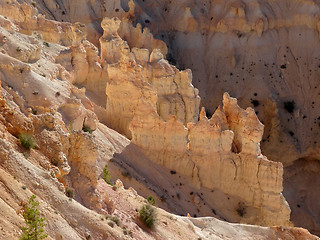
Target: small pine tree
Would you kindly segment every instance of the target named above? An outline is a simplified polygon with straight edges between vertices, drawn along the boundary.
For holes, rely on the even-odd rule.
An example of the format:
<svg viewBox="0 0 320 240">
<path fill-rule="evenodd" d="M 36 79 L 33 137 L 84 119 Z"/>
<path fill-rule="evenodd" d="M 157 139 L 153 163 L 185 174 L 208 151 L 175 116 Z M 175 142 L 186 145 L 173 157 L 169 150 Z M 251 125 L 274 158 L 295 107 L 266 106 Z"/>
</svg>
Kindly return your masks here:
<svg viewBox="0 0 320 240">
<path fill-rule="evenodd" d="M 110 172 L 108 170 L 108 165 L 106 164 L 103 170 L 102 177 L 106 183 L 111 184 L 110 178 L 111 178 Z"/>
<path fill-rule="evenodd" d="M 25 220 L 27 227 L 23 227 L 21 228 L 23 232 L 20 238 L 20 240 L 36 240 L 45 239 L 48 235 L 44 232 L 43 228 L 46 224 L 45 223 L 46 219 L 40 217 L 40 212 L 37 207 L 38 207 L 39 203 L 38 201 L 35 201 L 36 196 L 32 195 L 27 205 L 24 209 L 23 212 L 23 216 Z"/>
<path fill-rule="evenodd" d="M 156 210 L 153 206 L 149 204 L 146 204 L 142 206 L 142 207 L 139 211 L 140 219 L 144 222 L 147 227 L 152 228 L 154 227 L 157 220 L 157 217 Z"/>
<path fill-rule="evenodd" d="M 152 197 L 154 196 L 148 196 L 147 200 L 149 204 L 154 205 L 156 204 L 154 203 L 156 203 L 154 198 Z"/>
</svg>

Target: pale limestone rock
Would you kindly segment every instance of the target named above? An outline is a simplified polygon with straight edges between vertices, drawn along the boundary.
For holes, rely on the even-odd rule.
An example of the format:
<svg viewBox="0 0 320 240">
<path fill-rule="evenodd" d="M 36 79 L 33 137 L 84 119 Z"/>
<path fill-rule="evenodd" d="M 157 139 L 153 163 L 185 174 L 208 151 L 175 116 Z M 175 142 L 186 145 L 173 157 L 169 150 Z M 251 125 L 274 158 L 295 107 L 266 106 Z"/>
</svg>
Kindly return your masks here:
<svg viewBox="0 0 320 240">
<path fill-rule="evenodd" d="M 249 153 L 257 156 L 261 154 L 260 146 L 260 142 L 262 138 L 264 126 L 258 119 L 253 109 L 248 107 L 245 111 L 239 107 L 235 98 L 231 98 L 226 92 L 223 97 L 223 108 L 227 118 L 230 130 L 234 131 L 234 141 L 236 149 L 236 152 Z"/>
<path fill-rule="evenodd" d="M 120 34 L 124 34 L 124 29 L 121 29 L 122 22 L 116 18 L 111 19 L 105 18 L 102 23 L 104 30 L 104 35 L 100 38 L 101 46 L 101 57 L 108 73 L 108 80 L 106 89 L 107 99 L 107 124 L 130 138 L 131 136 L 128 126 L 134 115 L 139 102 L 142 100 L 150 103 L 152 107 L 156 109 L 162 119 L 167 120 L 170 114 L 175 115 L 182 123 L 195 122 L 197 118 L 200 101 L 198 94 L 198 90 L 192 86 L 192 75 L 190 70 L 180 71 L 163 59 L 163 51 L 156 49 L 152 49 L 153 43 L 146 49 L 133 48 L 131 52 L 128 44 L 120 38 Z M 136 33 L 144 34 L 139 31 Z M 131 31 L 131 28 L 126 31 Z"/>
<path fill-rule="evenodd" d="M 135 47 L 139 48 L 143 48 L 147 49 L 151 52 L 155 49 L 159 49 L 159 51 L 162 55 L 166 56 L 167 52 L 168 52 L 167 45 L 162 41 L 158 39 L 155 39 L 153 35 L 148 28 L 142 28 L 141 24 L 137 24 L 137 25 L 138 26 L 134 27 L 131 22 L 123 18 L 119 27 L 118 33 L 121 38 L 126 41 L 130 47 L 131 48 Z"/>
<path fill-rule="evenodd" d="M 6 102 L 1 96 L 1 85 L 0 88 L 0 109 L 1 115 L 0 120 L 6 128 L 7 131 L 16 136 L 17 136 L 21 133 L 31 133 L 31 135 L 34 131 L 34 126 L 31 119 L 27 117 L 19 111 L 16 111 L 8 106 Z M 1 82 L 1 75 L 0 77 L 0 84 Z"/>
<path fill-rule="evenodd" d="M 261 155 L 259 144 L 263 133 L 263 126 L 255 115 L 250 109 L 244 110 L 237 105 L 237 100 L 224 93 L 223 110 L 219 107 L 212 118 L 208 120 L 203 109 L 200 114 L 200 120 L 195 123 L 190 123 L 186 129 L 173 115 L 165 122 L 160 118 L 152 106 L 145 102 L 141 102 L 130 125 L 132 133 L 132 142 L 141 147 L 146 155 L 153 161 L 175 171 L 191 178 L 194 183 L 210 189 L 218 189 L 227 194 L 239 197 L 247 206 L 251 206 L 256 209 L 256 214 L 242 218 L 242 222 L 266 225 L 290 225 L 289 219 L 290 211 L 288 205 L 282 195 L 282 181 L 283 169 L 281 163 L 269 161 L 265 156 Z"/>
<path fill-rule="evenodd" d="M 69 165 L 67 157 L 70 146 L 69 143 L 69 135 L 66 128 L 64 126 L 61 115 L 57 113 L 57 114 L 46 113 L 46 114 L 37 115 L 33 115 L 32 118 L 33 124 L 35 128 L 35 137 L 39 146 L 40 151 L 49 159 L 52 164 L 58 167 L 59 171 L 55 171 L 56 177 L 60 180 L 62 180 L 62 176 L 68 175 L 71 169 Z"/>
<path fill-rule="evenodd" d="M 65 45 L 70 45 L 74 43 L 77 43 L 86 37 L 86 30 L 84 24 L 74 23 L 76 24 L 64 23 L 58 22 L 46 19 L 43 15 L 36 16 L 36 10 L 29 5 L 25 4 L 19 5 L 15 3 L 8 4 L 1 4 L 0 9 L 0 14 L 10 19 L 15 24 L 19 27 L 19 32 L 27 35 L 31 35 L 35 31 L 42 36 L 43 40 L 60 44 Z"/>
<path fill-rule="evenodd" d="M 96 210 L 101 210 L 101 204 L 98 199 L 99 199 L 99 194 L 94 190 L 97 185 L 98 177 L 100 173 L 97 172 L 97 166 L 96 168 L 98 152 L 92 135 L 88 133 L 83 133 L 79 131 L 73 131 L 70 135 L 70 145 L 73 146 L 69 149 L 68 158 L 71 169 L 69 176 L 71 180 L 72 185 L 78 190 L 77 192 L 83 200 L 85 200 L 84 204 L 87 206 L 95 207 Z"/>
<path fill-rule="evenodd" d="M 187 176 L 192 176 L 195 164 L 188 159 L 187 148 L 187 141 L 188 129 L 174 116 L 172 116 L 165 122 L 161 119 L 150 104 L 146 102 L 141 102 L 133 119 L 130 124 L 130 129 L 132 133 L 132 142 L 134 143 L 143 149 L 145 153 L 151 160 L 168 168 L 182 173 Z"/>
<path fill-rule="evenodd" d="M 49 239 L 80 239 L 84 237 L 88 238 L 90 233 L 93 239 L 119 239 L 123 233 L 123 229 L 119 228 L 112 229 L 107 225 L 107 221 L 101 221 L 101 216 L 78 203 L 82 201 L 90 207 L 99 209 L 99 194 L 94 193 L 93 195 L 86 193 L 94 190 L 86 188 L 92 183 L 87 179 L 96 178 L 93 166 L 96 152 L 91 141 L 95 138 L 87 138 L 90 134 L 82 134 L 83 136 L 72 136 L 70 141 L 76 148 L 70 148 L 70 161 L 78 172 L 79 167 L 81 175 L 76 178 L 73 171 L 72 182 L 81 191 L 76 193 L 77 200 L 68 200 L 61 191 L 65 188 L 62 183 L 58 184 L 56 180 L 51 178 L 44 169 L 34 164 L 34 160 L 43 158 L 42 150 L 32 150 L 30 159 L 25 159 L 16 147 L 16 139 L 9 134 L 1 121 L 0 126 L 0 158 L 7 161 L 0 161 L 0 187 L 1 197 L 0 206 L 5 218 L 0 219 L 1 230 L 0 238 L 7 239 L 18 239 L 23 219 L 16 214 L 17 202 L 21 199 L 26 201 L 31 194 L 36 194 L 41 203 L 41 211 L 48 220 Z M 218 237 L 234 239 L 243 238 L 280 239 L 278 238 L 315 239 L 307 231 L 299 229 L 292 229 L 283 227 L 277 228 L 265 228 L 230 224 L 210 218 L 187 218 L 172 215 L 159 209 L 159 224 L 156 229 L 158 237 L 162 239 L 176 239 L 179 232 L 179 237 L 188 240 L 201 238 L 210 239 L 213 234 Z M 46 81 L 45 87 L 55 90 L 53 96 L 59 89 L 64 96 L 66 91 L 78 97 L 86 108 L 92 110 L 92 104 L 84 96 L 84 91 L 72 91 L 66 82 L 60 80 L 53 89 L 49 82 L 55 81 L 55 76 L 62 76 L 67 73 L 51 74 L 48 67 L 45 73 L 51 76 L 38 78 L 35 84 L 28 81 L 30 77 L 37 74 L 28 70 L 30 75 L 19 76 L 20 69 L 27 70 L 26 65 L 19 65 L 11 59 L 7 66 L 13 65 L 12 69 L 1 64 L 1 72 L 9 83 L 17 82 L 10 94 L 14 95 L 15 100 L 24 112 L 23 101 L 13 94 L 14 90 L 21 93 L 28 89 Z M 113 207 L 130 229 L 134 230 L 134 237 L 138 236 L 144 239 L 150 239 L 154 237 L 140 229 L 133 220 L 136 215 L 134 209 L 141 205 L 141 197 L 130 197 L 134 191 L 127 192 L 121 189 L 121 191 L 111 191 L 115 200 Z M 48 157 L 53 152 L 68 146 L 65 136 L 59 143 L 59 130 L 54 127 L 59 126 L 64 132 L 68 132 L 63 123 L 55 124 L 50 115 L 44 114 L 31 119 L 40 123 L 35 124 L 37 136 L 39 131 L 43 142 L 48 137 L 48 147 L 47 151 Z M 36 91 L 32 90 L 36 94 L 44 94 L 44 104 L 43 111 L 55 115 L 55 111 L 60 105 L 68 102 L 57 95 L 55 101 L 50 95 L 52 91 Z M 87 5 L 84 1 L 80 0 L 71 2 L 75 14 L 81 15 L 83 9 L 93 7 L 97 13 L 93 0 Z M 268 178 L 274 179 L 276 176 L 271 175 L 268 164 L 258 171 L 266 181 L 263 188 L 273 189 L 273 184 L 266 184 L 271 182 Z M 47 4 L 48 8 L 61 12 L 64 7 L 68 8 L 70 2 L 60 5 L 54 1 L 39 1 L 39 4 Z M 28 17 L 33 9 L 28 7 L 24 7 L 11 15 L 21 17 L 21 21 Z M 42 104 L 42 99 L 33 98 L 26 94 L 26 102 L 30 103 L 29 107 Z M 9 11 L 14 9 L 15 0 L 5 0 L 0 6 Z M 221 116 L 213 125 L 222 126 L 225 122 L 225 116 Z M 79 44 L 82 34 L 75 31 L 75 43 Z M 45 37 L 49 39 L 56 36 L 49 36 L 57 29 L 53 27 Z M 173 125 L 174 119 L 169 117 L 168 121 L 172 126 L 176 125 L 181 126 L 180 121 Z M 54 59 L 53 53 L 48 52 L 46 47 L 44 54 Z M 27 191 L 21 191 L 21 183 L 28 185 Z M 241 10 L 235 10 L 236 16 L 243 17 Z M 133 1 L 131 1 L 129 13 L 133 15 Z M 114 1 L 115 8 L 121 6 L 119 1 Z M 113 137 L 112 141 L 118 142 L 121 137 Z M 0 96 L 0 106 L 6 105 Z M 61 116 L 54 116 L 55 120 L 61 121 Z M 11 58 L 1 58 L 2 63 Z M 60 85 L 69 90 L 61 91 Z M 17 107 L 18 115 L 24 114 Z M 277 198 L 275 198 L 275 208 L 278 206 Z M 112 6 L 112 1 L 103 2 Z M 80 83 L 87 87 L 86 80 Z M 13 178 L 13 176 L 19 176 L 19 181 Z M 38 27 L 42 25 L 49 26 L 41 22 Z M 202 116 L 203 123 L 207 120 Z M 95 56 L 94 49 L 91 57 Z M 84 61 L 79 64 L 87 65 Z M 46 65 L 52 62 L 45 61 Z M 204 124 L 200 127 L 209 127 Z M 163 65 L 164 60 L 159 59 Z M 119 14 L 124 14 L 121 9 Z M 20 84 L 25 88 L 19 88 Z M 43 28 L 44 32 L 49 30 Z M 169 69 L 166 64 L 164 68 Z M 76 135 L 82 133 L 71 133 Z M 192 173 L 196 172 L 195 167 Z M 78 6 L 75 10 L 74 6 Z M 88 199 L 93 202 L 86 201 Z"/>
<path fill-rule="evenodd" d="M 77 130 L 82 130 L 84 126 L 88 126 L 91 130 L 95 130 L 98 120 L 96 115 L 91 111 L 83 107 L 82 103 L 81 105 L 81 100 L 76 98 L 70 98 L 66 104 L 64 104 L 60 105 L 59 111 L 60 111 L 65 119 L 65 123 L 69 123 L 68 127 L 72 130 L 79 131 Z"/>
</svg>

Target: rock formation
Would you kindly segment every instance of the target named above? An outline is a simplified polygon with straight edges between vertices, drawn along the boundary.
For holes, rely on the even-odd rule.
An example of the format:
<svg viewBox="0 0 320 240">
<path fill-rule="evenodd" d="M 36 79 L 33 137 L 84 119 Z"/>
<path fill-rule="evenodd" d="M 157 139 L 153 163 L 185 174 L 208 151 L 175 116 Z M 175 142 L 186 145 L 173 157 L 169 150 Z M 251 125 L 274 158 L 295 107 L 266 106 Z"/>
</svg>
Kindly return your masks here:
<svg viewBox="0 0 320 240">
<path fill-rule="evenodd" d="M 199 123 L 189 123 L 187 128 L 174 116 L 164 122 L 157 114 L 154 108 L 146 102 L 141 103 L 129 127 L 132 132 L 132 142 L 141 147 L 149 158 L 157 163 L 191 178 L 196 185 L 212 189 L 218 189 L 227 194 L 238 197 L 248 206 L 256 208 L 255 214 L 244 217 L 243 221 L 250 223 L 258 223 L 262 225 L 289 225 L 290 210 L 282 194 L 282 179 L 283 171 L 282 164 L 270 161 L 261 153 L 259 144 L 263 134 L 263 126 L 251 108 L 244 110 L 239 107 L 236 100 L 225 94 L 223 101 L 223 110 L 218 109 L 209 121 L 205 115 L 205 111 L 201 111 Z"/>
<path fill-rule="evenodd" d="M 191 70 L 180 70 L 171 64 L 181 52 L 174 53 L 170 47 L 176 42 L 166 43 L 156 38 L 166 40 L 167 35 L 162 36 L 160 31 L 167 31 L 162 22 L 157 28 L 153 22 L 159 15 L 152 13 L 160 3 L 133 1 L 41 1 L 0 0 L 0 158 L 0 209 L 4 216 L 0 221 L 0 239 L 19 239 L 23 222 L 19 209 L 33 194 L 37 195 L 42 213 L 47 219 L 48 239 L 159 239 L 237 238 L 286 239 L 314 239 L 306 230 L 288 227 L 290 211 L 282 194 L 282 163 L 270 161 L 261 154 L 260 147 L 263 131 L 263 126 L 252 109 L 243 110 L 237 105 L 237 101 L 225 93 L 223 103 L 208 121 L 204 110 L 199 114 L 200 99 L 198 90 L 193 87 Z M 133 188 L 125 190 L 120 180 L 112 187 L 99 178 L 107 162 L 114 181 L 118 177 L 123 178 L 143 195 L 154 194 L 159 205 L 187 217 L 179 217 L 158 209 L 159 219 L 156 229 L 145 231 L 136 211 L 146 202 Z M 259 20 L 249 28 L 248 8 L 237 5 L 231 14 L 211 29 L 221 34 L 227 34 L 232 27 L 246 34 L 256 34 L 262 38 L 265 33 L 264 26 Z M 182 1 L 176 4 L 176 14 L 184 16 L 175 22 L 176 28 L 172 28 L 178 36 L 183 31 L 189 38 L 190 32 L 207 31 L 199 25 L 199 17 L 192 4 Z M 269 139 L 276 138 L 281 132 L 279 125 L 281 115 L 274 100 L 270 99 L 267 103 L 270 108 L 264 113 L 272 119 L 272 126 L 267 124 L 267 131 L 272 133 Z M 281 227 L 268 228 L 228 224 L 212 218 L 191 218 L 189 212 L 195 217 L 209 214 L 227 221 L 268 225 L 284 225 Z M 24 148 L 18 138 L 21 133 L 29 133 L 36 141 L 36 148 L 28 150 Z M 238 66 L 238 57 L 232 57 L 230 65 Z M 104 124 L 132 138 L 132 142 Z M 287 178 L 295 176 L 295 164 Z M 199 44 L 195 34 L 192 49 Z M 201 60 L 195 67 L 206 68 Z M 188 41 L 181 44 L 182 50 L 189 45 Z M 160 10 L 172 12 L 172 6 Z M 312 222 L 313 218 L 309 216 L 302 218 Z M 301 190 L 298 185 L 289 189 Z M 74 201 L 70 198 L 74 187 Z M 169 27 L 172 19 L 167 18 Z M 294 111 L 294 116 L 300 115 Z"/>
<path fill-rule="evenodd" d="M 77 6 L 71 1 L 54 1 L 50 4 L 40 0 L 36 0 L 37 8 L 49 18 L 73 22 L 81 21 L 88 26 L 89 40 L 99 46 L 97 39 L 104 31 L 99 27 L 102 17 L 126 19 L 143 29 L 148 28 L 155 38 L 163 40 L 168 46 L 167 60 L 181 69 L 191 68 L 194 76 L 193 84 L 200 90 L 203 105 L 211 115 L 220 104 L 221 96 L 226 91 L 238 99 L 241 106 L 252 106 L 265 126 L 264 136 L 261 145 L 262 152 L 270 159 L 280 161 L 287 167 L 302 159 L 319 159 L 319 138 L 318 129 L 320 113 L 317 100 L 319 72 L 319 7 L 316 1 L 285 0 L 277 1 L 207 1 L 203 0 L 194 2 L 188 0 L 174 1 L 131 1 L 125 0 L 91 1 L 83 0 Z M 135 41 L 127 36 L 128 45 Z M 304 185 L 311 185 L 316 181 L 309 181 Z M 305 208 L 306 215 L 309 210 Z M 81 8 L 80 11 L 73 10 Z"/>
<path fill-rule="evenodd" d="M 106 90 L 107 98 L 107 103 L 106 107 L 107 115 L 107 125 L 131 138 L 131 136 L 128 126 L 134 115 L 139 102 L 143 99 L 151 104 L 159 113 L 163 120 L 167 120 L 170 114 L 176 115 L 178 119 L 184 123 L 195 122 L 197 118 L 200 101 L 198 94 L 198 90 L 191 85 L 192 77 L 190 70 L 180 71 L 166 61 L 163 57 L 164 50 L 153 48 L 159 46 L 151 40 L 149 46 L 147 43 L 141 45 L 150 48 L 151 52 L 146 48 L 138 48 L 141 44 L 137 46 L 131 50 L 127 42 L 121 39 L 118 33 L 121 29 L 121 34 L 125 36 L 128 35 L 138 36 L 139 39 L 144 37 L 145 33 L 138 28 L 126 27 L 120 27 L 129 23 L 123 22 L 116 18 L 111 19 L 105 18 L 102 23 L 102 26 L 105 31 L 100 40 L 101 46 L 101 56 L 104 66 L 107 70 L 108 74 L 108 78 Z"/>
</svg>

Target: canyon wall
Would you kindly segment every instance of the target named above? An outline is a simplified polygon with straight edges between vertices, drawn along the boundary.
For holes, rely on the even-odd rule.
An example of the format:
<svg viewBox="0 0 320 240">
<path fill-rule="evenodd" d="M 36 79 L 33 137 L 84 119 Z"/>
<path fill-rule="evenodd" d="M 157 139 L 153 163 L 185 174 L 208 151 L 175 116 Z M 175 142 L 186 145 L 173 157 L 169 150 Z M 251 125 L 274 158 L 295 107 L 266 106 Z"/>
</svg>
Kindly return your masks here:
<svg viewBox="0 0 320 240">
<path fill-rule="evenodd" d="M 152 105 L 144 101 L 140 104 L 130 126 L 132 133 L 132 142 L 139 146 L 149 158 L 157 163 L 165 166 L 175 172 L 183 174 L 191 178 L 195 185 L 201 186 L 211 189 L 218 189 L 227 194 L 239 197 L 244 204 L 256 208 L 256 212 L 243 218 L 243 222 L 265 225 L 280 224 L 289 224 L 290 210 L 282 194 L 282 179 L 283 171 L 282 164 L 270 161 L 260 153 L 260 144 L 263 132 L 263 126 L 260 122 L 251 108 L 244 110 L 239 107 L 236 100 L 224 93 L 223 104 L 223 110 L 219 108 L 208 121 L 203 108 L 198 122 L 188 124 L 187 129 L 174 115 L 165 122 L 158 116 Z"/>
<path fill-rule="evenodd" d="M 208 0 L 194 1 L 189 0 L 175 1 L 142 1 L 124 0 L 92 1 L 82 0 L 76 3 L 68 0 L 51 2 L 35 0 L 37 9 L 48 17 L 63 21 L 86 23 L 89 40 L 99 47 L 98 39 L 103 33 L 100 23 L 104 17 L 126 19 L 143 30 L 145 36 L 151 32 L 156 38 L 165 42 L 168 48 L 167 60 L 180 69 L 191 68 L 194 79 L 193 83 L 200 91 L 203 105 L 211 115 L 218 106 L 222 94 L 226 91 L 238 99 L 241 106 L 252 106 L 266 127 L 262 143 L 262 152 L 271 159 L 276 159 L 288 166 L 298 159 L 307 157 L 319 159 L 319 137 L 317 133 L 319 126 L 319 105 L 317 101 L 319 80 L 319 23 L 320 9 L 316 1 L 282 0 L 277 2 L 268 0 L 258 1 L 222 1 L 216 2 Z M 143 39 L 135 34 L 122 34 L 118 31 L 121 38 L 127 41 L 131 49 Z M 143 44 L 137 47 L 149 47 Z M 162 53 L 166 52 L 164 47 Z"/>
<path fill-rule="evenodd" d="M 37 139 L 45 146 L 50 146 L 47 150 L 41 149 L 42 153 L 49 156 L 58 156 L 59 180 L 73 183 L 78 190 L 79 201 L 93 199 L 91 206 L 100 202 L 96 195 L 86 194 L 93 191 L 98 183 L 98 174 L 95 169 L 97 155 L 92 138 L 77 132 L 88 126 L 95 131 L 97 124 L 97 116 L 114 129 L 132 138 L 132 143 L 138 145 L 151 160 L 185 176 L 189 177 L 195 186 L 221 191 L 239 199 L 239 203 L 251 211 L 243 216 L 241 222 L 265 225 L 290 225 L 289 218 L 290 211 L 282 194 L 282 164 L 270 161 L 261 154 L 260 143 L 263 133 L 263 126 L 252 109 L 243 110 L 237 104 L 236 100 L 224 94 L 223 108 L 219 108 L 208 121 L 203 110 L 199 116 L 200 93 L 192 84 L 192 74 L 190 70 L 180 71 L 164 59 L 169 50 L 164 42 L 154 39 L 149 31 L 138 25 L 134 28 L 131 23 L 139 19 L 139 3 L 135 8 L 132 0 L 130 9 L 126 12 L 122 9 L 118 18 L 104 18 L 102 22 L 103 34 L 100 39 L 101 49 L 101 58 L 97 48 L 85 38 L 87 31 L 82 24 L 58 23 L 54 21 L 42 20 L 43 16 L 36 17 L 23 12 L 37 13 L 32 6 L 23 5 L 15 15 L 4 10 L 11 7 L 15 1 L 8 1 L 8 8 L 2 7 L 1 13 L 10 19 L 3 18 L 1 28 L 2 39 L 1 66 L 2 86 L 13 96 L 25 115 L 45 114 L 40 117 L 32 117 L 34 126 L 29 129 L 35 132 Z M 277 102 L 270 98 L 268 111 L 274 125 L 270 138 L 279 136 L 275 133 L 279 126 Z M 195 13 L 186 7 L 185 20 L 176 24 L 186 31 L 198 29 L 195 21 L 189 18 Z M 68 139 L 75 149 L 65 149 L 65 136 L 68 132 L 72 132 Z M 43 25 L 49 30 L 37 29 L 38 35 L 31 30 L 37 28 L 37 24 Z M 53 121 L 60 121 L 59 127 L 49 125 Z M 244 92 L 249 91 L 254 85 L 247 84 Z M 191 59 L 198 54 L 194 53 L 184 57 Z M 185 23 L 190 24 L 193 28 L 182 28 Z M 86 179 L 81 184 L 77 179 Z M 118 20 L 124 16 L 129 19 Z M 86 184 L 91 186 L 82 189 Z M 89 33 L 89 38 L 95 37 Z M 249 103 L 242 99 L 242 103 Z M 29 21 L 34 24 L 25 24 Z"/>
<path fill-rule="evenodd" d="M 163 42 L 158 50 L 159 44 L 151 40 L 141 45 L 149 48 L 140 48 L 141 41 L 131 50 L 127 42 L 120 38 L 118 31 L 122 31 L 122 35 L 130 35 L 137 36 L 138 39 L 144 39 L 145 31 L 143 33 L 139 28 L 126 27 L 129 22 L 122 22 L 116 18 L 111 19 L 105 18 L 102 22 L 102 26 L 105 31 L 103 35 L 100 39 L 101 47 L 101 57 L 103 66 L 107 69 L 108 77 L 106 89 L 107 99 L 106 110 L 107 125 L 131 138 L 131 133 L 128 127 L 134 115 L 139 102 L 144 99 L 150 103 L 157 111 L 163 120 L 167 120 L 169 115 L 175 115 L 179 120 L 185 124 L 196 121 L 198 117 L 200 101 L 199 92 L 192 85 L 192 74 L 190 70 L 180 71 L 165 60 L 163 54 L 166 50 Z"/>
</svg>

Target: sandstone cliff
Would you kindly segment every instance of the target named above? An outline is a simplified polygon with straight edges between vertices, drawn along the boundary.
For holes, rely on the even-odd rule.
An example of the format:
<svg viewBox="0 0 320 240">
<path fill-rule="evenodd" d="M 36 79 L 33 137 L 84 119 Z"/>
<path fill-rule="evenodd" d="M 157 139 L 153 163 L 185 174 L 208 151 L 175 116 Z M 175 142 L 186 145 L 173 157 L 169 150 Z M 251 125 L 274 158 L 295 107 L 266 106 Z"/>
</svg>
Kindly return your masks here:
<svg viewBox="0 0 320 240">
<path fill-rule="evenodd" d="M 164 58 L 165 50 L 160 51 L 165 47 L 164 42 L 157 50 L 158 44 L 152 42 L 148 45 L 137 41 L 137 45 L 131 43 L 132 51 L 127 42 L 121 39 L 118 33 L 121 29 L 121 34 L 144 39 L 145 31 L 143 32 L 138 28 L 126 27 L 128 22 L 122 22 L 116 18 L 111 19 L 105 18 L 102 23 L 104 34 L 100 39 L 101 47 L 101 59 L 106 70 L 107 68 L 108 78 L 106 90 L 107 98 L 106 112 L 107 110 L 107 125 L 129 137 L 131 136 L 128 126 L 134 115 L 139 102 L 143 99 L 149 102 L 159 113 L 162 119 L 167 120 L 170 114 L 175 115 L 182 123 L 195 122 L 199 111 L 200 99 L 198 95 L 198 90 L 191 85 L 192 77 L 190 70 L 180 71 L 170 64 Z"/>
<path fill-rule="evenodd" d="M 236 100 L 225 93 L 223 103 L 223 110 L 218 109 L 209 121 L 202 110 L 199 122 L 184 127 L 182 123 L 173 116 L 166 123 L 160 118 L 150 104 L 143 102 L 139 107 L 136 114 L 131 123 L 130 128 L 133 136 L 132 142 L 141 147 L 150 159 L 173 170 L 191 178 L 196 185 L 212 189 L 218 189 L 227 194 L 240 198 L 244 205 L 253 207 L 252 212 L 244 216 L 241 221 L 249 223 L 257 223 L 263 225 L 289 225 L 290 210 L 282 195 L 282 179 L 283 171 L 282 164 L 270 161 L 265 156 L 261 155 L 259 144 L 263 133 L 263 126 L 256 117 L 253 109 L 249 108 L 245 111 L 238 106 Z"/>
<path fill-rule="evenodd" d="M 266 225 L 289 225 L 289 209 L 282 195 L 282 163 L 271 162 L 261 154 L 259 143 L 262 137 L 263 127 L 252 109 L 243 110 L 237 105 L 236 100 L 225 94 L 223 109 L 218 109 L 209 121 L 203 112 L 199 115 L 200 93 L 192 84 L 192 74 L 190 70 L 180 71 L 165 59 L 165 55 L 172 52 L 163 41 L 155 39 L 149 30 L 141 27 L 147 23 L 154 32 L 151 20 L 158 16 L 152 14 L 144 19 L 144 3 L 120 1 L 73 2 L 33 1 L 0 1 L 0 71 L 2 90 L 0 100 L 0 133 L 1 209 L 7 216 L 1 220 L 3 238 L 19 238 L 22 216 L 17 213 L 20 201 L 25 201 L 34 193 L 41 200 L 41 208 L 49 223 L 46 229 L 51 239 L 111 238 L 160 239 L 185 239 L 210 238 L 223 239 L 222 235 L 236 239 L 244 236 L 249 239 L 263 238 L 270 239 L 298 237 L 313 238 L 309 233 L 301 229 L 248 227 L 226 224 L 213 219 L 176 217 L 160 210 L 159 224 L 154 232 L 146 232 L 138 221 L 135 209 L 141 206 L 144 201 L 133 189 L 124 190 L 120 181 L 117 182 L 118 192 L 99 179 L 104 165 L 108 162 L 115 178 L 122 175 L 126 183 L 134 185 L 141 195 L 154 194 L 160 205 L 171 211 L 185 215 L 189 212 L 194 216 L 211 214 L 223 220 Z M 177 23 L 178 31 L 198 31 L 197 19 L 192 19 L 195 13 L 191 5 L 185 9 L 183 21 Z M 27 151 L 20 144 L 17 137 L 22 132 L 28 132 L 34 135 L 38 148 Z M 275 128 L 271 130 L 274 138 L 281 133 L 275 131 L 279 121 L 276 103 L 272 99 L 267 103 L 273 107 L 268 110 Z M 106 214 L 119 217 L 124 224 L 113 229 L 105 219 Z M 76 17 L 81 23 L 65 23 L 46 19 L 38 10 L 55 19 L 75 21 Z M 129 137 L 132 131 L 132 142 L 100 123 L 97 119 Z M 74 188 L 75 200 L 68 200 L 64 192 L 70 187 Z M 240 8 L 241 24 L 247 20 Z M 125 235 L 125 229 L 132 231 L 132 235 Z M 133 27 L 135 21 L 143 23 Z M 100 52 L 97 47 L 100 41 Z"/>
<path fill-rule="evenodd" d="M 97 38 L 103 34 L 103 30 L 99 27 L 102 17 L 117 17 L 121 19 L 128 19 L 135 24 L 141 24 L 142 28 L 148 28 L 155 37 L 164 41 L 168 47 L 168 61 L 182 69 L 191 68 L 194 78 L 193 84 L 199 89 L 203 104 L 210 116 L 220 104 L 222 94 L 226 91 L 238 99 L 241 106 L 252 106 L 265 126 L 264 134 L 261 145 L 262 152 L 271 160 L 281 161 L 285 167 L 291 165 L 296 166 L 294 161 L 304 161 L 307 166 L 310 161 L 317 161 L 319 157 L 319 136 L 318 132 L 319 116 L 317 98 L 318 94 L 319 64 L 319 7 L 316 1 L 285 0 L 277 1 L 207 1 L 203 0 L 194 2 L 189 0 L 175 1 L 131 1 L 126 0 L 90 1 L 82 0 L 79 4 L 71 1 L 51 2 L 37 0 L 37 8 L 49 18 L 73 22 L 81 21 L 88 26 L 89 39 L 98 46 Z M 307 203 L 296 209 L 298 199 L 290 200 L 296 210 L 310 216 L 308 227 L 319 225 L 319 221 L 308 213 L 312 204 Z M 313 180 L 305 180 L 289 178 L 294 181 L 306 181 L 303 185 L 310 186 L 319 181 L 319 176 L 315 175 Z M 290 189 L 283 191 L 290 199 L 292 195 Z M 129 46 L 134 40 L 126 35 Z M 301 218 L 296 214 L 295 219 Z M 319 189 L 315 185 L 312 189 Z M 298 190 L 294 195 L 299 195 Z"/>
</svg>

